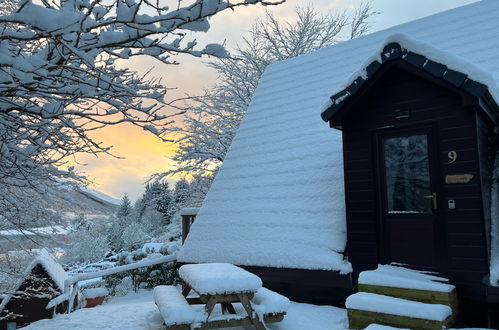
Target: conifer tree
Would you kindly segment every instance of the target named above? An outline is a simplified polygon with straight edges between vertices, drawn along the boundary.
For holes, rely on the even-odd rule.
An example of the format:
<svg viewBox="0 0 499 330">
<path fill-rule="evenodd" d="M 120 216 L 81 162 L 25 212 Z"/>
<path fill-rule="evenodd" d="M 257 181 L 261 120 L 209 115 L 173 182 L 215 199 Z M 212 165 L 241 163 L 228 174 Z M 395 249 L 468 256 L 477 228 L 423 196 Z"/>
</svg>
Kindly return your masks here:
<svg viewBox="0 0 499 330">
<path fill-rule="evenodd" d="M 132 207 L 131 202 L 129 198 L 127 193 L 125 193 L 123 197 L 121 202 L 120 207 L 117 213 L 117 217 L 122 220 L 124 220 L 130 215 L 132 211 Z"/>
</svg>

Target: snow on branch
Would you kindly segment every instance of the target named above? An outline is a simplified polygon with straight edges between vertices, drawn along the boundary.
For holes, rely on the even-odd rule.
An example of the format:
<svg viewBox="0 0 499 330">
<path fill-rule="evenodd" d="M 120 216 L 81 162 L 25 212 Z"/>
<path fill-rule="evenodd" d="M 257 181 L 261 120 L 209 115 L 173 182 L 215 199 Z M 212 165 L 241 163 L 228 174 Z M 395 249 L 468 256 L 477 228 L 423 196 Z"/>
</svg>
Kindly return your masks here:
<svg viewBox="0 0 499 330">
<path fill-rule="evenodd" d="M 324 13 L 311 6 L 298 7 L 295 14 L 296 19 L 289 21 L 278 18 L 269 11 L 263 19 L 255 21 L 244 40 L 243 44 L 237 47 L 233 55 L 227 59 L 221 56 L 208 64 L 219 73 L 219 82 L 202 96 L 194 98 L 191 103 L 192 107 L 181 125 L 176 125 L 170 129 L 179 136 L 176 141 L 178 148 L 173 159 L 176 163 L 176 168 L 164 173 L 159 173 L 155 177 L 163 177 L 174 174 L 195 174 L 199 175 L 214 174 L 223 161 L 243 117 L 250 103 L 259 81 L 267 66 L 274 62 L 284 60 L 312 52 L 348 39 L 364 35 L 369 30 L 370 22 L 378 13 L 373 8 L 370 2 L 364 1 L 352 12 L 339 11 Z"/>
<path fill-rule="evenodd" d="M 147 56 L 166 64 L 177 64 L 176 58 L 180 53 L 199 57 L 205 55 L 227 57 L 227 51 L 219 44 L 198 45 L 188 31 L 206 31 L 209 27 L 208 18 L 221 11 L 252 4 L 277 5 L 286 0 L 108 0 L 57 0 L 53 1 L 3 0 L 0 12 L 0 221 L 6 220 L 15 226 L 13 221 L 4 216 L 2 210 L 16 210 L 24 205 L 12 192 L 12 187 L 27 187 L 41 191 L 46 184 L 56 178 L 82 180 L 72 169 L 63 169 L 67 160 L 79 153 L 101 154 L 110 152 L 111 148 L 91 137 L 89 133 L 109 125 L 129 123 L 165 139 L 165 129 L 178 116 L 185 112 L 185 106 L 179 104 L 184 99 L 168 99 L 169 88 L 159 79 L 132 71 L 123 65 L 116 65 L 116 61 L 139 56 Z"/>
</svg>

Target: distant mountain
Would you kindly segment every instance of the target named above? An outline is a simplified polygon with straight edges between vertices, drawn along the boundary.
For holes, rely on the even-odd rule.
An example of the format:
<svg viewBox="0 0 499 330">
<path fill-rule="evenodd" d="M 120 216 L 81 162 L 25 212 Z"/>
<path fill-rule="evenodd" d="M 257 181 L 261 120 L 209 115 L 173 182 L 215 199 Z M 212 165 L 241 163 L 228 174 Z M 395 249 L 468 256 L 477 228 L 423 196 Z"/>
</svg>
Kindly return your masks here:
<svg viewBox="0 0 499 330">
<path fill-rule="evenodd" d="M 92 189 L 84 187 L 80 187 L 76 188 L 76 190 L 81 193 L 85 195 L 89 198 L 94 200 L 99 203 L 103 202 L 113 207 L 119 206 L 121 204 L 121 200 L 112 197 L 105 194 L 105 193 Z"/>
<path fill-rule="evenodd" d="M 19 226 L 14 226 L 9 222 L 0 223 L 0 260 L 2 251 L 18 250 L 22 247 L 27 248 L 35 248 L 39 245 L 52 246 L 60 246 L 57 240 L 63 239 L 71 229 L 73 222 L 78 215 L 84 215 L 86 219 L 90 220 L 96 224 L 106 226 L 112 215 L 117 212 L 119 201 L 103 193 L 67 182 L 60 182 L 56 187 L 52 187 L 47 192 L 43 194 L 31 188 L 23 188 L 11 189 L 12 193 L 30 197 L 28 211 L 23 213 L 19 222 Z"/>
<path fill-rule="evenodd" d="M 14 188 L 10 190 L 11 194 L 19 196 L 25 199 L 29 199 L 29 206 L 21 216 L 20 227 L 25 229 L 49 226 L 54 225 L 66 225 L 71 224 L 78 215 L 83 214 L 86 218 L 103 222 L 107 222 L 108 218 L 116 213 L 120 201 L 113 198 L 101 192 L 71 183 L 67 182 L 60 182 L 56 186 L 52 186 L 43 194 L 29 187 L 21 188 Z M 0 223 L 0 230 L 16 229 L 10 223 Z"/>
<path fill-rule="evenodd" d="M 115 213 L 120 203 L 120 201 L 96 190 L 80 186 L 70 185 L 66 186 L 61 186 L 59 191 L 54 192 L 47 201 L 48 202 L 53 205 L 57 205 L 57 209 L 52 207 L 57 213 L 63 213 L 65 218 L 69 220 L 73 217 L 79 214 L 83 214 L 90 217 L 102 215 L 107 216 L 111 215 Z"/>
</svg>

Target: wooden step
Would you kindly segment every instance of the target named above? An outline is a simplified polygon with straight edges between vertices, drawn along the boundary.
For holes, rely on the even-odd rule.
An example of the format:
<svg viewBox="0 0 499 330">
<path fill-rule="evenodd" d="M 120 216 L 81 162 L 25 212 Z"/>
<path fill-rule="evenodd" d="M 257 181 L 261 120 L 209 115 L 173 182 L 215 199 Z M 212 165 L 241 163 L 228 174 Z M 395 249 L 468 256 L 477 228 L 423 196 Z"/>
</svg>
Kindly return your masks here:
<svg viewBox="0 0 499 330">
<path fill-rule="evenodd" d="M 385 265 L 381 265 L 375 270 L 362 272 L 359 276 L 358 292 L 367 292 L 426 303 L 447 305 L 451 307 L 453 312 L 457 312 L 457 296 L 455 286 L 447 283 L 447 279 L 423 272 L 396 266 Z"/>
<path fill-rule="evenodd" d="M 457 296 L 455 288 L 450 292 L 442 292 L 422 290 L 401 288 L 382 286 L 363 284 L 358 284 L 358 292 L 365 292 L 383 295 L 431 304 L 438 304 L 450 306 L 454 312 L 457 312 Z"/>
<path fill-rule="evenodd" d="M 402 328 L 418 329 L 425 330 L 439 330 L 444 327 L 448 326 L 453 314 L 452 310 L 449 306 L 437 304 L 430 304 L 387 296 L 364 292 L 359 292 L 349 297 L 346 302 L 350 328 L 353 329 L 363 329 L 372 324 L 378 324 Z"/>
</svg>

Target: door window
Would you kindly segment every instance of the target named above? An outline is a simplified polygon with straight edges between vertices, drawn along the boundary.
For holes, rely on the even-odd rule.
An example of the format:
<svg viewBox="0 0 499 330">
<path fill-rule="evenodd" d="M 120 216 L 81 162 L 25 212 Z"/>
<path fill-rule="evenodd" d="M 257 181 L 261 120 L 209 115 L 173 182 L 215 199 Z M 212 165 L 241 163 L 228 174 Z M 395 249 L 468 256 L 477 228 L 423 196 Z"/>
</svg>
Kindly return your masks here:
<svg viewBox="0 0 499 330">
<path fill-rule="evenodd" d="M 421 213 L 432 213 L 432 207 L 431 200 L 426 197 L 431 194 L 431 189 L 429 169 L 428 146 L 428 134 L 406 136 L 386 138 L 383 142 L 386 185 L 386 198 L 387 202 L 386 209 L 389 214 L 408 213 L 420 214 Z"/>
</svg>

